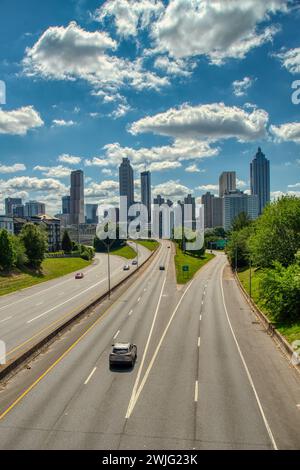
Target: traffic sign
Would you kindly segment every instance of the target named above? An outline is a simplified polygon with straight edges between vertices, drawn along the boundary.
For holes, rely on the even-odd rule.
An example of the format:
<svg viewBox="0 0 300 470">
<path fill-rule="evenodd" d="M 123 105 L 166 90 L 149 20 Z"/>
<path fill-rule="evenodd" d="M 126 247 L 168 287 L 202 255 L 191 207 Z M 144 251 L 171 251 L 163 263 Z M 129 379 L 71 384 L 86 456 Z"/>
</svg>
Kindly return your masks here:
<svg viewBox="0 0 300 470">
<path fill-rule="evenodd" d="M 183 272 L 189 271 L 189 266 L 187 265 L 183 265 L 182 267 L 182 271 L 185 271 Z"/>
</svg>

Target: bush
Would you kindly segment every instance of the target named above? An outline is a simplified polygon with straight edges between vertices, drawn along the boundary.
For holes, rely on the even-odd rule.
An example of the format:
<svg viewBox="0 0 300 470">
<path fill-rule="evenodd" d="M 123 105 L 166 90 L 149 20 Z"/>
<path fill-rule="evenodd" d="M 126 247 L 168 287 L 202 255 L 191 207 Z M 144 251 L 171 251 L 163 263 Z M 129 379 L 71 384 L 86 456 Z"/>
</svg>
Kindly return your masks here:
<svg viewBox="0 0 300 470">
<path fill-rule="evenodd" d="M 16 256 L 14 246 L 12 241 L 12 237 L 8 234 L 7 230 L 3 229 L 5 230 L 0 230 L 0 265 L 4 271 L 11 271 L 15 263 Z"/>
<path fill-rule="evenodd" d="M 21 241 L 23 242 L 28 260 L 29 265 L 35 269 L 40 269 L 42 263 L 45 258 L 45 254 L 48 246 L 47 241 L 47 237 L 46 232 L 42 228 L 31 223 L 27 223 L 22 229 L 20 236 Z"/>
<path fill-rule="evenodd" d="M 240 230 L 232 232 L 228 243 L 226 247 L 226 252 L 228 256 L 231 266 L 234 267 L 237 260 L 237 266 L 238 268 L 247 266 L 249 263 L 249 255 L 250 257 L 248 242 L 250 235 L 252 232 L 252 226 L 247 226 Z"/>
<path fill-rule="evenodd" d="M 63 250 L 66 254 L 70 254 L 72 251 L 73 245 L 68 232 L 67 230 L 64 230 L 62 241 L 62 248 Z"/>
</svg>

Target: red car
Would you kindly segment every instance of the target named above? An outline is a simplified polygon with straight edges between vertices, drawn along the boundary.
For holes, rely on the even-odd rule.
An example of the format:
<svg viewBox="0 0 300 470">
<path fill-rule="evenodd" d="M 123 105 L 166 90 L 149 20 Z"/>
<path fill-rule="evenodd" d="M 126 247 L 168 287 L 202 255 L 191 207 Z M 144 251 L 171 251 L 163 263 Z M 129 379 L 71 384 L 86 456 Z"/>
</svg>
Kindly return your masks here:
<svg viewBox="0 0 300 470">
<path fill-rule="evenodd" d="M 76 272 L 75 279 L 83 279 L 84 278 L 84 274 L 81 272 L 77 273 Z"/>
</svg>

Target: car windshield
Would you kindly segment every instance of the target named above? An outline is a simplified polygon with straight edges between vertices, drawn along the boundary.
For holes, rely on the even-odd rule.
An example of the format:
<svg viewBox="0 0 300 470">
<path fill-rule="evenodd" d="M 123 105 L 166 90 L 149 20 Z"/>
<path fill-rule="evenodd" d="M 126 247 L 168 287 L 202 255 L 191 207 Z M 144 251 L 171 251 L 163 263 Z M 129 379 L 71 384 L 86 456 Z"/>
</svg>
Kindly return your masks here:
<svg viewBox="0 0 300 470">
<path fill-rule="evenodd" d="M 128 348 L 124 348 L 126 347 L 122 348 L 113 348 L 113 352 L 117 354 L 125 354 L 129 352 Z"/>
</svg>

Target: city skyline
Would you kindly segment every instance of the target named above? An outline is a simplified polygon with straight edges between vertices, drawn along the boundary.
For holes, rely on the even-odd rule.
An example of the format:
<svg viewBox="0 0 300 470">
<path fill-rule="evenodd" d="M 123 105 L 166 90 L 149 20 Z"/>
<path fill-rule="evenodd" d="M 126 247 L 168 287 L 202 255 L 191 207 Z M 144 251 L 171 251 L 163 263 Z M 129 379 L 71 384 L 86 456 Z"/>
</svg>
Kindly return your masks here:
<svg viewBox="0 0 300 470">
<path fill-rule="evenodd" d="M 299 45 L 296 35 L 300 9 L 289 7 L 288 1 L 267 2 L 255 16 L 248 15 L 251 5 L 237 7 L 236 14 L 253 21 L 246 26 L 247 36 L 231 24 L 232 35 L 221 48 L 216 32 L 228 27 L 228 13 L 225 6 L 217 17 L 214 8 L 201 12 L 206 24 L 212 24 L 212 41 L 206 45 L 200 40 L 192 50 L 193 33 L 189 28 L 189 13 L 197 18 L 195 29 L 196 37 L 203 26 L 193 3 L 186 0 L 186 14 L 180 10 L 182 17 L 177 26 L 185 29 L 190 41 L 182 43 L 182 50 L 176 50 L 176 25 L 172 25 L 174 36 L 159 36 L 155 24 L 163 31 L 171 10 L 159 2 L 147 18 L 143 9 L 136 11 L 137 23 L 127 30 L 123 30 L 117 13 L 112 13 L 105 2 L 91 0 L 79 8 L 75 1 L 67 0 L 49 19 L 35 0 L 30 0 L 31 8 L 18 5 L 23 21 L 18 30 L 10 24 L 15 1 L 4 4 L 3 18 L 8 18 L 0 33 L 3 52 L 0 56 L 0 81 L 5 82 L 6 96 L 1 98 L 0 127 L 1 158 L 0 165 L 0 213 L 4 212 L 3 195 L 43 201 L 52 215 L 59 211 L 61 197 L 68 192 L 68 180 L 72 169 L 81 168 L 85 171 L 86 202 L 93 203 L 103 200 L 118 204 L 118 179 L 117 168 L 123 157 L 129 158 L 136 173 L 151 170 L 153 195 L 160 194 L 164 187 L 166 197 L 176 200 L 190 193 L 199 199 L 207 190 L 216 193 L 219 173 L 234 169 L 238 176 L 238 189 L 250 190 L 249 163 L 260 145 L 271 164 L 271 198 L 287 192 L 299 195 L 299 104 L 292 101 L 293 85 L 299 75 Z M 88 36 L 92 47 L 87 50 L 87 63 L 75 68 L 73 60 L 79 61 L 78 43 L 85 41 Z M 103 75 L 105 66 L 114 67 L 116 74 Z M 68 45 L 68 65 L 61 53 Z M 59 48 L 53 43 L 55 34 L 59 39 Z M 135 27 L 143 21 L 144 28 Z M 47 44 L 53 44 L 52 50 L 47 48 Z M 36 9 L 36 15 L 27 15 Z M 51 69 L 50 63 L 59 65 Z"/>
</svg>

